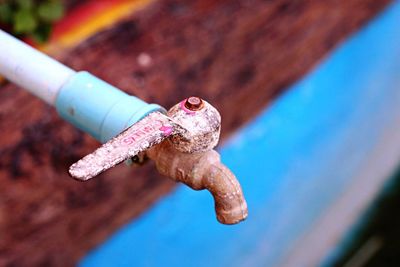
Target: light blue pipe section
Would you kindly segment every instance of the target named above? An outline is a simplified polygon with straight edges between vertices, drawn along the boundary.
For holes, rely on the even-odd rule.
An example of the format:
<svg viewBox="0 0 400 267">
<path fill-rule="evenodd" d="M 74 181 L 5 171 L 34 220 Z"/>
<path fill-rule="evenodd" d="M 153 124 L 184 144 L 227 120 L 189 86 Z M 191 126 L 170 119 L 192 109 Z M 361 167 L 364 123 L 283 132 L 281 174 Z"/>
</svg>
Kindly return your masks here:
<svg viewBox="0 0 400 267">
<path fill-rule="evenodd" d="M 37 50 L 11 35 L 5 32 L 0 29 L 0 75 L 38 97 L 47 103 L 53 106 L 58 93 L 63 84 L 75 74 L 76 72 L 52 58 Z M 5 1 L 0 1 L 1 4 Z"/>
<path fill-rule="evenodd" d="M 124 226 L 106 241 L 91 252 L 80 263 L 81 267 L 124 266 L 210 266 L 281 266 L 282 262 L 289 259 L 293 250 L 312 248 L 310 254 L 301 254 L 305 258 L 320 258 L 324 255 L 316 255 L 319 249 L 318 244 L 300 242 L 305 235 L 313 232 L 318 222 L 355 181 L 360 187 L 354 197 L 362 196 L 368 190 L 367 173 L 382 166 L 385 161 L 398 159 L 386 156 L 390 147 L 397 147 L 400 141 L 400 1 L 396 1 L 389 9 L 337 49 L 313 71 L 290 89 L 250 124 L 239 131 L 220 150 L 223 162 L 236 174 L 242 185 L 249 207 L 248 220 L 236 226 L 224 226 L 216 222 L 213 207 L 213 201 L 208 192 L 191 190 L 185 186 L 180 186 L 137 219 Z M 320 232 L 321 239 L 335 229 L 327 228 Z M 326 259 L 329 263 L 338 254 L 333 251 Z M 338 214 L 333 223 L 346 219 Z M 312 266 L 298 263 L 295 267 Z"/>
<path fill-rule="evenodd" d="M 60 116 L 78 128 L 86 132 L 98 140 L 103 143 L 107 141 L 151 112 L 158 111 L 164 111 L 163 108 L 155 104 L 148 104 L 136 97 L 129 95 L 96 77 L 87 72 L 78 72 L 73 76 L 64 84 L 57 97 L 55 105 Z"/>
</svg>

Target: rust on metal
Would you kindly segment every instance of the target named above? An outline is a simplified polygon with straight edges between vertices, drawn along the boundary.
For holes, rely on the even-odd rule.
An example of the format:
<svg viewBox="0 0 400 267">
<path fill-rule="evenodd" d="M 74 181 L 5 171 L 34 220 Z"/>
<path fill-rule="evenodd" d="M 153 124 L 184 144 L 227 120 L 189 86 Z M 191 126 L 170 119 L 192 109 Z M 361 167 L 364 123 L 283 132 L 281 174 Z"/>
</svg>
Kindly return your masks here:
<svg viewBox="0 0 400 267">
<path fill-rule="evenodd" d="M 183 183 L 196 190 L 208 189 L 214 197 L 218 222 L 225 224 L 235 224 L 247 218 L 247 205 L 243 195 L 241 187 L 235 176 L 226 166 L 221 163 L 219 154 L 213 149 L 219 141 L 221 118 L 219 112 L 210 104 L 197 97 L 191 97 L 174 106 L 168 111 L 167 116 L 159 112 L 153 112 L 135 124 L 71 166 L 69 171 L 71 176 L 79 180 L 85 181 L 118 164 L 125 160 L 135 158 L 141 153 L 146 153 L 149 158 L 155 161 L 158 170 L 161 174 Z M 186 108 L 190 109 L 189 113 Z"/>
<path fill-rule="evenodd" d="M 185 184 L 195 190 L 208 190 L 213 196 L 215 203 L 215 209 L 218 221 L 223 224 L 236 224 L 246 219 L 248 214 L 247 204 L 243 194 L 242 189 L 236 177 L 220 160 L 220 155 L 213 149 L 196 153 L 187 153 L 177 150 L 171 142 L 165 141 L 151 149 L 146 153 L 150 158 L 155 161 L 157 169 L 162 175 L 169 177 L 174 180 Z"/>
<path fill-rule="evenodd" d="M 201 109 L 203 106 L 203 102 L 201 98 L 197 97 L 189 97 L 185 102 L 185 107 L 192 111 L 196 111 Z"/>
<path fill-rule="evenodd" d="M 155 144 L 159 143 L 170 135 L 182 131 L 178 124 L 172 122 L 170 118 L 159 112 L 153 112 L 109 141 L 93 152 L 72 165 L 69 170 L 70 175 L 77 180 L 85 181 L 92 178 L 123 161 L 131 158 L 146 150 Z"/>
</svg>

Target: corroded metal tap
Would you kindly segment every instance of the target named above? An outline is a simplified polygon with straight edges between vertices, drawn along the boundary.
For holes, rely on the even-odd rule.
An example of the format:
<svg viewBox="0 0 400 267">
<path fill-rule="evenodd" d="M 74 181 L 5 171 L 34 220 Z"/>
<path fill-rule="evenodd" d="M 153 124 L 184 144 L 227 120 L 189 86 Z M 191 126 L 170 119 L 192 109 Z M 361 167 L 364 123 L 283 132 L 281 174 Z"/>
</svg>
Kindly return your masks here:
<svg viewBox="0 0 400 267">
<path fill-rule="evenodd" d="M 214 198 L 218 222 L 225 224 L 235 224 L 245 219 L 248 213 L 247 206 L 241 187 L 235 176 L 226 166 L 221 163 L 219 154 L 213 148 L 218 144 L 221 125 L 221 118 L 219 112 L 207 102 L 197 97 L 191 97 L 172 107 L 165 115 L 160 112 L 153 112 L 106 143 L 92 153 L 86 156 L 70 167 L 70 175 L 79 180 L 87 180 L 123 161 L 139 155 L 144 155 L 155 161 L 157 169 L 161 174 L 171 178 L 176 181 L 184 183 L 195 190 L 208 189 Z"/>
<path fill-rule="evenodd" d="M 105 144 L 70 167 L 69 173 L 78 180 L 85 181 L 125 160 L 145 155 L 154 160 L 160 173 L 185 184 L 196 190 L 208 189 L 214 197 L 218 221 L 222 223 L 233 224 L 245 219 L 247 215 L 247 206 L 240 186 L 236 178 L 220 161 L 219 154 L 212 149 L 218 144 L 221 121 L 219 112 L 208 103 L 197 97 L 191 97 L 173 106 L 165 116 L 163 108 L 155 104 L 149 104 L 134 96 L 129 95 L 85 71 L 76 72 L 0 30 L 0 74 L 29 91 L 57 109 L 60 116 L 73 125 Z"/>
</svg>

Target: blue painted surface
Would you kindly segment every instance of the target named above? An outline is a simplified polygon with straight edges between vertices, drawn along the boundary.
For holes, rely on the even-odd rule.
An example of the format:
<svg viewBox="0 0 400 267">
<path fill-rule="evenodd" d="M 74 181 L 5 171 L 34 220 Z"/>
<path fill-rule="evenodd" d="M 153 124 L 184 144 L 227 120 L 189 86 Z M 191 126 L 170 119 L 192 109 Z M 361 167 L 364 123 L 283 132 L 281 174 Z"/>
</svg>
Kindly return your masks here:
<svg viewBox="0 0 400 267">
<path fill-rule="evenodd" d="M 233 226 L 218 225 L 213 212 L 213 202 L 208 192 L 195 192 L 181 185 L 139 218 L 123 227 L 104 243 L 87 255 L 79 264 L 84 267 L 95 266 L 276 266 L 282 261 L 304 233 L 312 230 L 313 224 L 347 187 L 357 172 L 368 163 L 368 158 L 383 133 L 400 114 L 400 1 L 396 1 L 388 10 L 336 50 L 316 69 L 296 84 L 251 123 L 239 131 L 220 150 L 223 160 L 238 176 L 248 201 L 249 217 L 246 222 Z"/>
<path fill-rule="evenodd" d="M 131 96 L 103 81 L 87 72 L 82 71 L 75 74 L 64 84 L 57 97 L 55 105 L 60 116 L 78 128 L 84 131 L 103 143 L 115 136 L 151 112 L 159 110 L 163 110 L 160 106 L 153 104 L 148 104 L 136 97 Z"/>
</svg>

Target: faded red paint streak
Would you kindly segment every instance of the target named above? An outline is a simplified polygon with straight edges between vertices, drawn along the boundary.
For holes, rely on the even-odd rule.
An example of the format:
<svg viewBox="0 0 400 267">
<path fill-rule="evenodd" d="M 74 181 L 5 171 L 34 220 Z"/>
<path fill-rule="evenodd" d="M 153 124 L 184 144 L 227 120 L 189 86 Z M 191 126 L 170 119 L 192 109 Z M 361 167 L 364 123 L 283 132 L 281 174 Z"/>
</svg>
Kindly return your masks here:
<svg viewBox="0 0 400 267">
<path fill-rule="evenodd" d="M 104 11 L 123 2 L 127 2 L 127 0 L 103 0 L 97 1 L 93 0 L 89 0 L 68 12 L 65 17 L 54 25 L 53 34 L 52 32 L 51 40 L 56 40 L 66 32 L 78 27 L 92 16 L 95 14 L 99 14 Z"/>
<path fill-rule="evenodd" d="M 165 129 L 163 130 L 162 131 L 163 127 L 165 127 L 161 121 L 156 120 L 153 125 L 149 125 L 142 127 L 144 128 L 139 129 L 126 138 L 123 139 L 122 142 L 123 143 L 127 145 L 131 145 L 136 142 L 138 142 L 142 140 L 147 136 L 152 133 L 156 130 L 160 130 L 161 131 L 166 135 L 165 133 Z"/>
</svg>

